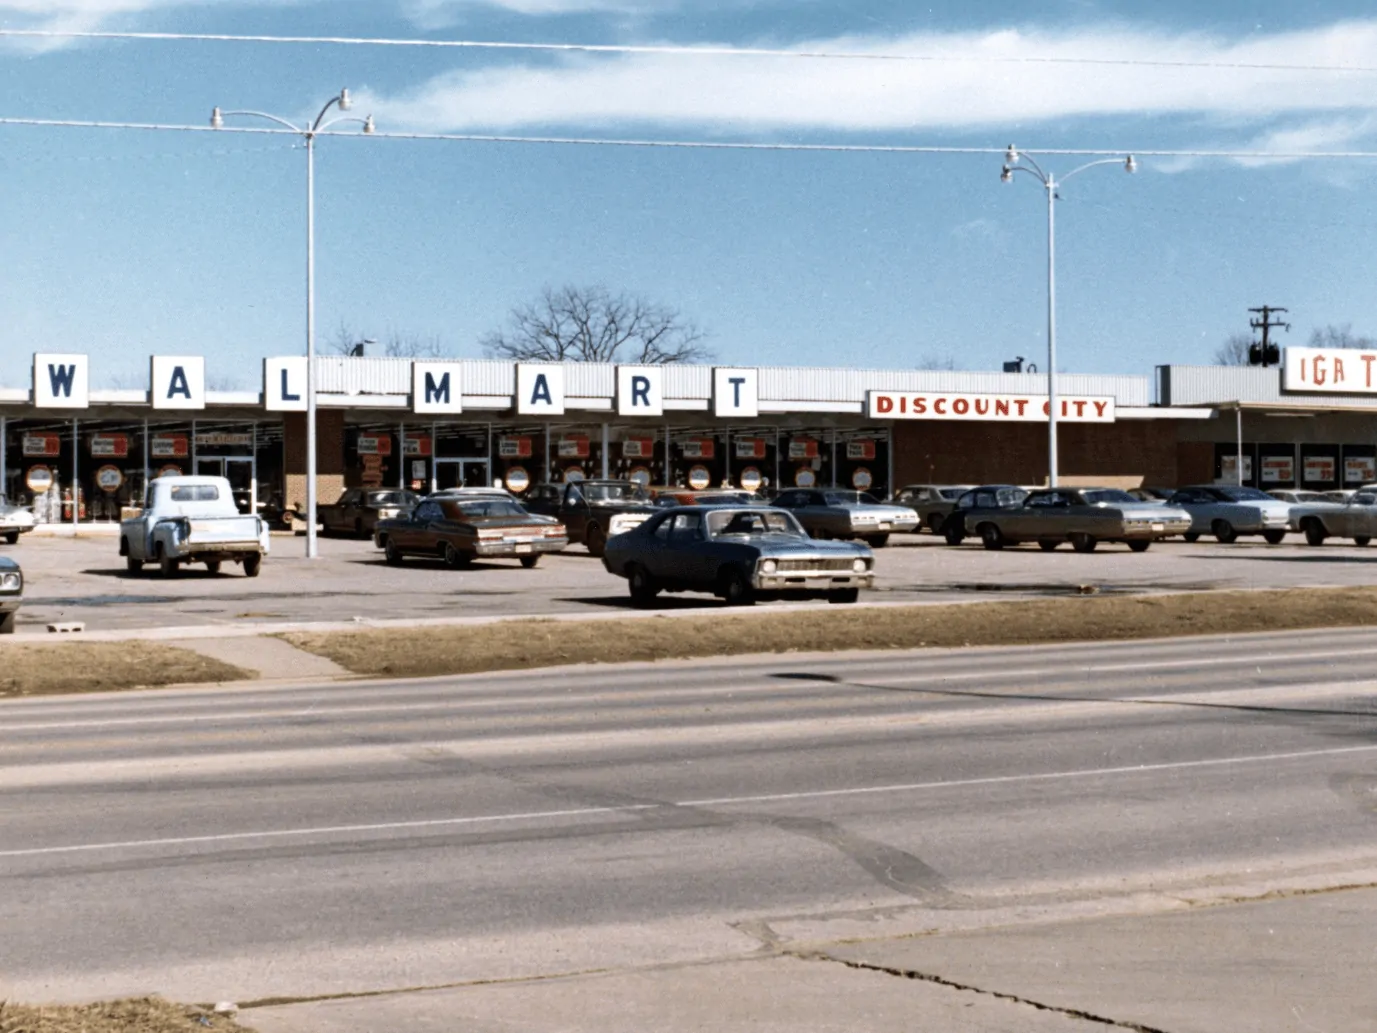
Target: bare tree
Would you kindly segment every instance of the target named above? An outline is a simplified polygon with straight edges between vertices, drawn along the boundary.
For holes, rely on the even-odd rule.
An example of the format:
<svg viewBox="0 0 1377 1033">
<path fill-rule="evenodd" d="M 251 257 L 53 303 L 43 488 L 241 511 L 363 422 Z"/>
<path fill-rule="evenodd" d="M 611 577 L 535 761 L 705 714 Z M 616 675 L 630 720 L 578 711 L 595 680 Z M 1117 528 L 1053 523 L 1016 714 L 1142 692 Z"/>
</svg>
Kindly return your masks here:
<svg viewBox="0 0 1377 1033">
<path fill-rule="evenodd" d="M 324 341 L 318 340 L 317 345 L 318 349 L 326 353 L 346 356 L 353 355 L 369 339 L 359 336 L 342 318 L 332 336 Z"/>
<path fill-rule="evenodd" d="M 516 307 L 510 314 L 508 329 L 490 332 L 480 340 L 485 352 L 492 357 L 522 361 L 620 362 L 634 364 L 687 363 L 711 358 L 711 352 L 704 346 L 705 332 L 682 317 L 678 311 L 628 294 L 613 295 L 603 286 L 581 287 L 565 286 L 556 290 L 546 286 L 539 300 Z"/>
<path fill-rule="evenodd" d="M 390 329 L 383 344 L 381 354 L 387 357 L 418 358 L 438 358 L 446 356 L 446 352 L 438 335 L 427 335 Z M 378 340 L 358 333 L 342 319 L 331 337 L 320 343 L 321 350 L 327 353 L 347 356 L 366 354 L 368 349 L 376 347 Z"/>
<path fill-rule="evenodd" d="M 1373 349 L 1377 342 L 1369 337 L 1353 333 L 1351 324 L 1336 325 L 1330 324 L 1313 330 L 1308 341 L 1309 347 L 1336 349 Z"/>
<path fill-rule="evenodd" d="M 1249 350 L 1254 341 L 1249 334 L 1238 332 L 1230 335 L 1223 344 L 1218 347 L 1214 354 L 1214 364 L 1229 366 L 1249 366 Z"/>
<path fill-rule="evenodd" d="M 955 359 L 951 353 L 925 353 L 916 365 L 916 369 L 924 371 L 954 371 L 959 368 Z"/>
</svg>

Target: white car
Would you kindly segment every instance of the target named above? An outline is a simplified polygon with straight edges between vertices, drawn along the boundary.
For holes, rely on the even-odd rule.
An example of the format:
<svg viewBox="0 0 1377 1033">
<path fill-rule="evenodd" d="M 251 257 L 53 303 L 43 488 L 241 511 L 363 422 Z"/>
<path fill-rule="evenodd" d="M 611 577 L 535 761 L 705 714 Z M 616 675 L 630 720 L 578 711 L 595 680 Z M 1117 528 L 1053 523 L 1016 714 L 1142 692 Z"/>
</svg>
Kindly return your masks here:
<svg viewBox="0 0 1377 1033">
<path fill-rule="evenodd" d="M 1211 533 L 1221 543 L 1231 543 L 1244 535 L 1260 535 L 1270 544 L 1280 544 L 1290 529 L 1292 506 L 1254 488 L 1229 485 L 1209 485 L 1181 488 L 1167 503 L 1185 510 L 1191 515 L 1191 528 L 1182 536 L 1188 541 L 1195 542 L 1203 533 Z"/>
<path fill-rule="evenodd" d="M 9 545 L 17 544 L 20 534 L 32 531 L 35 525 L 35 519 L 30 509 L 10 504 L 5 496 L 0 495 L 0 534 Z"/>
</svg>

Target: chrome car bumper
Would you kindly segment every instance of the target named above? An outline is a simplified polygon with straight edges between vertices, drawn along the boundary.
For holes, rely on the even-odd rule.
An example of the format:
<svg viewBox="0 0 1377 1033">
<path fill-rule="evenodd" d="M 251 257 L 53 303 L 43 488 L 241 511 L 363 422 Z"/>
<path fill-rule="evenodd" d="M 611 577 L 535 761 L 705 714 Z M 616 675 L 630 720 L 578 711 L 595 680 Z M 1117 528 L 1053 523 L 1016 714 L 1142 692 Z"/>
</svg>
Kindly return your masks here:
<svg viewBox="0 0 1377 1033">
<path fill-rule="evenodd" d="M 873 589 L 874 572 L 859 573 L 840 571 L 783 571 L 772 574 L 757 574 L 753 579 L 753 587 L 760 592 L 823 592 L 856 588 Z"/>
<path fill-rule="evenodd" d="M 1169 519 L 1160 521 L 1149 521 L 1126 523 L 1122 530 L 1122 537 L 1126 539 L 1139 539 L 1143 538 L 1154 539 L 1166 536 L 1178 535 L 1188 532 L 1191 527 L 1191 520 Z"/>
<path fill-rule="evenodd" d="M 476 555 L 482 557 L 493 557 L 538 555 L 560 551 L 569 545 L 567 537 L 523 540 L 481 541 L 475 543 Z"/>
</svg>

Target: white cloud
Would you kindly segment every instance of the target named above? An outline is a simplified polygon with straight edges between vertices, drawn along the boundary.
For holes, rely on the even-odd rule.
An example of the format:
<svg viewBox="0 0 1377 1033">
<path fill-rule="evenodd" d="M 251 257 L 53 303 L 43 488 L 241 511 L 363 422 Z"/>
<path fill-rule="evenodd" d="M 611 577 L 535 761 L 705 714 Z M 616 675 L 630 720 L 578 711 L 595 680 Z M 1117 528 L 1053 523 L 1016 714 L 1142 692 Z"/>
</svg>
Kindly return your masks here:
<svg viewBox="0 0 1377 1033">
<path fill-rule="evenodd" d="M 402 6 L 405 16 L 419 25 L 430 28 L 454 24 L 464 12 L 476 9 L 499 9 L 522 15 L 535 16 L 551 16 L 590 13 L 649 14 L 673 9 L 679 5 L 674 0 L 405 0 Z"/>
<path fill-rule="evenodd" d="M 1017 128 L 1083 117 L 1186 115 L 1257 129 L 1284 117 L 1367 113 L 1377 106 L 1377 75 L 1259 69 L 1169 67 L 1114 64 L 1118 61 L 1188 61 L 1220 64 L 1377 65 L 1377 19 L 1230 41 L 1198 34 L 1172 34 L 1131 27 L 1063 31 L 1021 30 L 912 35 L 898 38 L 850 37 L 805 42 L 795 49 L 945 56 L 945 61 L 867 61 L 660 55 L 588 56 L 450 72 L 400 96 L 369 96 L 372 109 L 388 125 L 440 131 L 514 130 L 526 127 L 641 125 L 687 127 L 717 133 L 786 130 L 881 131 Z M 1071 58 L 1095 64 L 995 63 L 990 58 Z"/>
</svg>

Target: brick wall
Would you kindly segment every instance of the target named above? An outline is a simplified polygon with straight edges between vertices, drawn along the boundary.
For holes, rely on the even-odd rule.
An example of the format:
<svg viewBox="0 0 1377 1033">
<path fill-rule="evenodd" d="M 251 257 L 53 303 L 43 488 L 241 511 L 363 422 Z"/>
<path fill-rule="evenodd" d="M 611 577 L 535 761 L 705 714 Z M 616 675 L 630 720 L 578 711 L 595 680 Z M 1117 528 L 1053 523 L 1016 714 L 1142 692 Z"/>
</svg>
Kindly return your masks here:
<svg viewBox="0 0 1377 1033">
<path fill-rule="evenodd" d="M 334 410 L 317 410 L 317 502 L 333 502 L 344 489 L 344 413 Z M 307 464 L 306 433 L 306 418 L 304 413 L 287 413 L 284 418 L 285 506 L 304 510 L 306 503 L 306 468 Z"/>
<path fill-rule="evenodd" d="M 1045 483 L 1048 474 L 1046 425 L 955 421 L 896 421 L 894 425 L 896 486 L 911 483 Z M 1170 420 L 1139 420 L 1105 424 L 1059 424 L 1060 473 L 1069 477 L 1142 477 L 1145 484 L 1175 486 L 1178 482 L 1178 448 L 1176 423 Z"/>
</svg>

